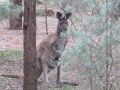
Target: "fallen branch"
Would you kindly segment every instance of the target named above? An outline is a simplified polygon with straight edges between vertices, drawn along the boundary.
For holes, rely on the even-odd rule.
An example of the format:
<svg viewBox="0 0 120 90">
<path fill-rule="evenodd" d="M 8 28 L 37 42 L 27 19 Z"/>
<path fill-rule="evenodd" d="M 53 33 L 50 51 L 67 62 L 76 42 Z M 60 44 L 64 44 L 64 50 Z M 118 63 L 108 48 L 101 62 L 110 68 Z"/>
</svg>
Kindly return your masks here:
<svg viewBox="0 0 120 90">
<path fill-rule="evenodd" d="M 23 80 L 23 76 L 21 75 L 0 75 L 4 77 L 15 78 L 22 80 Z"/>
</svg>

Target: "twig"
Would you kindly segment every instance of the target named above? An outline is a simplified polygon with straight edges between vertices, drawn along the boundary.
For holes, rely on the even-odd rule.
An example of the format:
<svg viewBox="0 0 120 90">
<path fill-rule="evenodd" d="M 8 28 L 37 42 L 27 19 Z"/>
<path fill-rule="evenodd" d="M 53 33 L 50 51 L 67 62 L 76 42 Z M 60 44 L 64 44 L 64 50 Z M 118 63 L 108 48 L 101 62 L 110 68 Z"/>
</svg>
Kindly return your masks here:
<svg viewBox="0 0 120 90">
<path fill-rule="evenodd" d="M 110 45 L 110 56 L 112 60 L 110 67 L 109 73 L 109 77 L 111 72 L 113 65 L 113 61 L 114 61 L 113 57 L 112 53 L 113 55 L 112 50 L 112 42 Z M 111 29 L 110 37 L 110 41 L 111 43 L 112 35 L 112 31 Z M 112 21 L 113 21 L 113 20 L 112 19 Z M 112 28 L 112 27 L 111 26 L 111 28 Z"/>
<path fill-rule="evenodd" d="M 120 76 L 117 76 L 112 82 L 110 86 L 109 90 L 111 90 L 114 82 L 119 78 L 120 78 Z"/>
</svg>

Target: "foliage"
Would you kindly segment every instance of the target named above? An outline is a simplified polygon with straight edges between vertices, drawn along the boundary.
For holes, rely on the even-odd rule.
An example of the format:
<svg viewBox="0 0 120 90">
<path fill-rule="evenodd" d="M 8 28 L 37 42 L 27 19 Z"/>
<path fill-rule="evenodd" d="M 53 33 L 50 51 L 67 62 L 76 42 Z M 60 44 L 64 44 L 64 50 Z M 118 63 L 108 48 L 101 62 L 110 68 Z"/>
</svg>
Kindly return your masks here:
<svg viewBox="0 0 120 90">
<path fill-rule="evenodd" d="M 120 29 L 119 31 L 120 25 L 119 16 L 120 16 L 119 12 L 120 8 L 119 9 L 120 0 L 109 0 L 104 3 L 102 1 L 98 0 L 76 0 L 76 3 L 69 4 L 72 2 L 71 0 L 67 2 L 68 7 L 64 8 L 66 10 L 72 11 L 74 16 L 73 20 L 76 22 L 75 25 L 79 25 L 79 27 L 73 25 L 71 28 L 71 32 L 68 34 L 71 35 L 73 37 L 76 44 L 77 45 L 72 46 L 67 52 L 65 60 L 66 59 L 72 59 L 72 60 L 68 66 L 69 66 L 74 63 L 72 62 L 76 63 L 73 65 L 75 65 L 79 64 L 81 68 L 79 70 L 78 76 L 83 83 L 84 80 L 84 84 L 82 88 L 85 90 L 119 90 L 120 88 L 120 87 L 117 86 L 119 81 L 120 81 L 119 77 L 120 77 L 119 69 L 120 59 L 119 55 L 120 53 Z M 67 9 L 70 8 L 71 6 L 71 10 Z M 79 1 L 79 5 L 78 3 Z"/>
<path fill-rule="evenodd" d="M 18 18 L 20 14 L 22 11 L 22 7 L 21 6 L 15 5 L 11 2 L 7 1 L 3 2 L 0 6 L 0 21 L 7 19 L 11 18 L 10 17 L 11 14 L 14 18 Z"/>
<path fill-rule="evenodd" d="M 53 6 L 56 4 L 55 1 L 56 0 L 37 0 L 38 3 L 39 1 L 43 3 L 48 5 Z"/>
<path fill-rule="evenodd" d="M 120 90 L 120 62 L 120 29 L 119 31 L 120 25 L 120 0 L 58 0 L 61 7 L 63 9 L 68 12 L 71 11 L 72 13 L 72 21 L 71 31 L 67 33 L 70 39 L 73 39 L 75 45 L 71 46 L 68 50 L 64 52 L 63 63 L 64 69 L 64 71 L 66 67 L 69 67 L 69 71 L 73 72 L 73 68 L 80 67 L 76 69 L 80 72 L 75 77 L 79 77 L 79 81 L 81 85 L 81 90 Z M 0 6 L 0 20 L 4 19 L 9 18 L 10 12 L 15 13 L 15 15 L 21 11 L 20 7 L 14 11 L 10 10 L 11 3 L 6 2 L 1 5 Z M 57 5 L 55 1 L 56 0 L 37 0 L 40 1 L 45 2 L 48 4 L 53 5 L 51 6 Z M 4 54 L 2 50 L 0 53 L 5 57 L 7 55 L 12 53 L 10 51 L 8 54 Z M 66 89 L 70 89 L 70 88 L 67 84 L 64 88 Z M 62 74 L 66 75 L 64 72 Z"/>
<path fill-rule="evenodd" d="M 72 25 L 71 30 L 68 34 L 69 38 L 74 40 L 75 45 L 71 46 L 72 47 L 65 52 L 64 51 L 63 59 L 67 60 L 63 60 L 63 64 L 64 68 L 65 72 L 62 73 L 67 76 L 65 68 L 68 66 L 70 70 L 72 71 L 68 73 L 71 73 L 75 67 L 79 65 L 80 69 L 76 69 L 80 72 L 75 76 L 79 78 L 79 82 L 81 82 L 81 90 L 118 90 L 120 89 L 119 84 L 120 78 L 119 80 L 120 74 L 119 68 L 120 60 L 119 62 L 120 56 L 119 58 L 120 50 L 120 30 L 119 32 L 120 24 L 119 18 L 120 14 L 120 0 L 57 0 L 58 7 L 59 7 L 67 12 L 71 11 L 72 13 Z M 53 1 L 54 0 L 50 0 L 48 1 L 46 0 L 47 2 L 51 1 L 52 3 Z M 41 0 L 44 1 L 46 1 L 45 0 Z"/>
<path fill-rule="evenodd" d="M 10 62 L 14 61 L 19 58 L 23 57 L 23 52 L 19 50 L 1 50 L 0 53 L 0 60 Z"/>
</svg>

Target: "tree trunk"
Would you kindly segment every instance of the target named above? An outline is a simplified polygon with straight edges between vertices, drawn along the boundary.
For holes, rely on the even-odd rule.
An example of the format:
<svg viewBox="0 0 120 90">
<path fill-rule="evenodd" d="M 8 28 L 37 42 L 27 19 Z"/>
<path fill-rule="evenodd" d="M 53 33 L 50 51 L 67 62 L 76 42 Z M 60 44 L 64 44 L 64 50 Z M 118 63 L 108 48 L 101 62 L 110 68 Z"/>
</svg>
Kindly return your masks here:
<svg viewBox="0 0 120 90">
<path fill-rule="evenodd" d="M 24 40 L 24 83 L 23 90 L 37 90 L 37 82 L 36 73 L 37 75 L 36 69 L 37 71 L 36 67 L 36 63 L 35 65 L 36 61 L 36 0 L 24 0 L 24 22 L 23 26 Z"/>
<path fill-rule="evenodd" d="M 13 17 L 14 15 L 13 14 L 15 13 L 11 14 L 10 13 L 9 25 L 10 25 L 9 28 L 11 30 L 17 30 L 22 28 L 22 11 L 21 14 L 20 14 L 18 19 L 17 19 Z M 10 0 L 13 4 L 14 2 L 14 5 L 17 5 L 22 6 L 22 0 Z M 12 8 L 11 6 L 10 8 Z M 13 7 L 14 7 L 15 6 L 13 6 Z"/>
</svg>

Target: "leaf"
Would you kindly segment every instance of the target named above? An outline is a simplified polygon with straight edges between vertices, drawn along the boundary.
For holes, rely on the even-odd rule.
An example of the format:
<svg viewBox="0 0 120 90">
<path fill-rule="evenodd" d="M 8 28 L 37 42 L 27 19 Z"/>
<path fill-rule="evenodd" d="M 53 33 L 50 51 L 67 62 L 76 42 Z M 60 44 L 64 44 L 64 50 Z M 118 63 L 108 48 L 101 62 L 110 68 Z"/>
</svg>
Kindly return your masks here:
<svg viewBox="0 0 120 90">
<path fill-rule="evenodd" d="M 105 30 L 99 26 L 96 25 L 93 30 L 92 33 L 96 35 L 97 36 L 99 36 L 103 34 Z"/>
<path fill-rule="evenodd" d="M 50 0 L 50 4 L 52 7 L 55 3 L 53 0 Z"/>
</svg>

